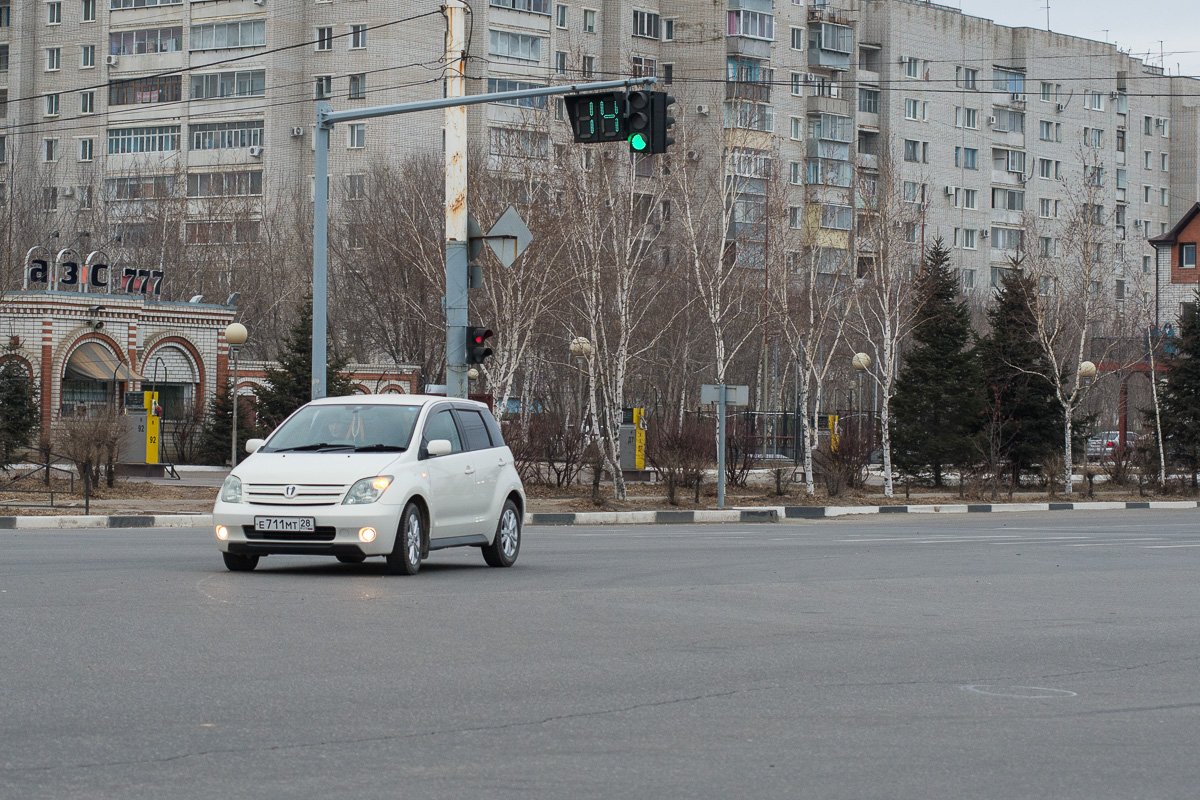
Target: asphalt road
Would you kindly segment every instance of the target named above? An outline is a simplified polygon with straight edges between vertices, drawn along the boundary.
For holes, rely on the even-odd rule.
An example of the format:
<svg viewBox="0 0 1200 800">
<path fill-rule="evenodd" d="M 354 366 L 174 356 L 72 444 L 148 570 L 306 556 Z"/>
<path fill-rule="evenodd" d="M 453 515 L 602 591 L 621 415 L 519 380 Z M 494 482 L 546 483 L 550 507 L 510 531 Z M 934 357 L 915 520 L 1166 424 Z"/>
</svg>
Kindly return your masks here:
<svg viewBox="0 0 1200 800">
<path fill-rule="evenodd" d="M 517 567 L 489 570 L 475 550 L 436 553 L 416 578 L 385 576 L 380 565 L 271 556 L 252 574 L 227 573 L 207 530 L 0 531 L 0 798 L 602 798 L 956 798 L 1195 798 L 1200 791 L 1200 517 L 1195 510 L 883 517 L 770 525 L 528 529 Z"/>
</svg>

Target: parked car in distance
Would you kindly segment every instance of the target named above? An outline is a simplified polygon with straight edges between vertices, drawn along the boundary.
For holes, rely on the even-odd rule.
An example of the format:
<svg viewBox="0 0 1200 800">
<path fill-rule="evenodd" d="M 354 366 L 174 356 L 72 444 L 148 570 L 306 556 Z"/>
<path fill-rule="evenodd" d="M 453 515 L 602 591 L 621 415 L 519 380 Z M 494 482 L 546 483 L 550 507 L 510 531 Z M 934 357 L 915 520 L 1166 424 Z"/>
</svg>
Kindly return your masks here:
<svg viewBox="0 0 1200 800">
<path fill-rule="evenodd" d="M 1104 458 L 1111 457 L 1120 448 L 1120 431 L 1104 431 L 1096 434 L 1088 439 L 1087 452 L 1089 458 Z M 1125 435 L 1125 451 L 1132 451 L 1136 445 L 1138 436 L 1135 432 L 1127 431 Z"/>
<path fill-rule="evenodd" d="M 464 546 L 479 547 L 488 566 L 510 567 L 518 558 L 526 499 L 513 457 L 489 408 L 474 401 L 422 395 L 369 395 L 318 399 L 299 408 L 267 438 L 247 441 L 249 456 L 226 478 L 213 508 L 214 532 L 226 566 L 231 571 L 252 571 L 262 557 L 277 554 L 332 556 L 345 563 L 359 563 L 370 557 L 384 557 L 391 572 L 413 575 L 432 550 Z"/>
</svg>

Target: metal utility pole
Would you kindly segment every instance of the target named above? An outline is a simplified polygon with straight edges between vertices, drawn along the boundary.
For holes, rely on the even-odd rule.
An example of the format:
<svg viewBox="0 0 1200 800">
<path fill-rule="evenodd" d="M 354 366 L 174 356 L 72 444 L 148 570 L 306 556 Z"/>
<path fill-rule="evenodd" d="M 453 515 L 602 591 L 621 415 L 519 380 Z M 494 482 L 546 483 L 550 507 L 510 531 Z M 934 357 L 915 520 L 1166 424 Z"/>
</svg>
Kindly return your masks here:
<svg viewBox="0 0 1200 800">
<path fill-rule="evenodd" d="M 468 255 L 469 251 L 467 193 L 467 112 L 465 104 L 445 108 L 444 146 L 445 150 L 445 254 L 446 384 L 448 396 L 464 398 L 469 394 L 465 342 L 468 306 Z M 447 20 L 445 47 L 446 78 L 445 83 L 445 98 L 466 97 L 465 67 L 466 61 L 465 21 L 467 7 L 463 0 L 447 0 L 443 7 Z"/>
</svg>

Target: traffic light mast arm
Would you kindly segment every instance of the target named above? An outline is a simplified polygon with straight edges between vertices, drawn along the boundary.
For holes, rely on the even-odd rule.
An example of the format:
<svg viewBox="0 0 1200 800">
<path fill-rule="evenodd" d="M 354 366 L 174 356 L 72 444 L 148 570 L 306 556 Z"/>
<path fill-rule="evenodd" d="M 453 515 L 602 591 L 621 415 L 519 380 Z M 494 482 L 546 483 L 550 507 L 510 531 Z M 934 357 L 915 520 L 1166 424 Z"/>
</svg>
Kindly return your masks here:
<svg viewBox="0 0 1200 800">
<path fill-rule="evenodd" d="M 438 99 L 338 111 L 318 109 L 316 122 L 319 127 L 329 127 L 337 123 L 423 111 L 533 97 L 574 94 L 578 93 L 652 85 L 658 80 L 654 77 L 641 77 L 622 80 L 551 86 L 534 89 L 518 90 Z"/>
</svg>

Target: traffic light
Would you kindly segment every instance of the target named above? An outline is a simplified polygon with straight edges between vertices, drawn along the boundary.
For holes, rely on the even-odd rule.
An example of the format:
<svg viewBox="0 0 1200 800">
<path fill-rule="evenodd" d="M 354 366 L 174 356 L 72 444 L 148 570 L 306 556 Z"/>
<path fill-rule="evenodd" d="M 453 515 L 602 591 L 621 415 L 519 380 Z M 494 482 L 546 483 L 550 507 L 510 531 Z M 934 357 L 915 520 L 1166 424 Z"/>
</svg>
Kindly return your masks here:
<svg viewBox="0 0 1200 800">
<path fill-rule="evenodd" d="M 493 331 L 483 327 L 470 327 L 466 327 L 466 364 L 483 364 L 486 359 L 493 355 L 493 349 L 487 346 L 487 342 L 493 335 Z"/>
<path fill-rule="evenodd" d="M 673 117 L 669 115 L 669 107 L 675 103 L 675 98 L 664 92 L 653 92 L 651 106 L 651 139 L 649 152 L 655 154 L 665 153 L 670 145 L 675 141 L 670 134 L 675 121 Z"/>
<path fill-rule="evenodd" d="M 624 92 L 605 92 L 592 94 L 570 95 L 563 99 L 571 125 L 574 141 L 580 143 L 597 143 L 621 141 L 626 140 L 625 123 L 626 107 L 626 98 Z"/>
<path fill-rule="evenodd" d="M 653 118 L 652 109 L 654 93 L 649 91 L 631 91 L 626 98 L 626 126 L 627 134 L 626 138 L 632 151 L 639 153 L 651 152 L 653 136 Z"/>
</svg>

